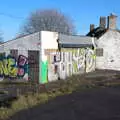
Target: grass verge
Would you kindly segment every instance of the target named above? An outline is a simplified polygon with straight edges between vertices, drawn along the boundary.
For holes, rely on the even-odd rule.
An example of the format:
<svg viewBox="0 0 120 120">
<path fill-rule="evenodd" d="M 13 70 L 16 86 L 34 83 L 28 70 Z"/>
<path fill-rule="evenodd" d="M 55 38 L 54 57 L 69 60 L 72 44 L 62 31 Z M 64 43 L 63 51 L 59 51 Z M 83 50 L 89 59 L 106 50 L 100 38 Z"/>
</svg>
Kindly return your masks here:
<svg viewBox="0 0 120 120">
<path fill-rule="evenodd" d="M 30 108 L 39 104 L 43 104 L 56 97 L 59 96 L 67 94 L 70 94 L 74 91 L 86 90 L 87 89 L 96 88 L 105 87 L 116 86 L 120 85 L 120 81 L 118 80 L 120 77 L 119 75 L 114 76 L 100 77 L 94 77 L 94 80 L 92 77 L 88 77 L 85 75 L 74 75 L 64 80 L 58 81 L 47 84 L 45 86 L 46 89 L 45 92 L 39 93 L 40 92 L 34 93 L 30 93 L 30 92 L 24 95 L 20 95 L 17 100 L 12 102 L 10 108 L 0 108 L 0 119 L 4 120 L 8 118 L 17 112 L 21 110 Z M 115 79 L 113 82 L 110 78 Z"/>
</svg>

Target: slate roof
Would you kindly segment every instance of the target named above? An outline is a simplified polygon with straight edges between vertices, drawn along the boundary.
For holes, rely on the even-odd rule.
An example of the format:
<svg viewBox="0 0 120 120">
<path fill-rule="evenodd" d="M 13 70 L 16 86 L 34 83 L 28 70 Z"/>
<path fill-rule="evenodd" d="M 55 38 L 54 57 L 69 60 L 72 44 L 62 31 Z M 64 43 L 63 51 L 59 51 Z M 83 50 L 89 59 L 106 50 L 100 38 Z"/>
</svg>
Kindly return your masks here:
<svg viewBox="0 0 120 120">
<path fill-rule="evenodd" d="M 98 27 L 96 28 L 92 31 L 89 32 L 86 36 L 94 37 L 98 38 L 102 36 L 107 30 L 107 29 L 102 27 Z"/>
<path fill-rule="evenodd" d="M 86 47 L 93 46 L 92 39 L 92 37 L 86 36 L 73 35 L 69 35 L 59 34 L 58 39 L 60 40 L 58 41 L 60 46 L 62 47 L 73 48 L 71 47 L 75 48 L 82 47 Z"/>
</svg>

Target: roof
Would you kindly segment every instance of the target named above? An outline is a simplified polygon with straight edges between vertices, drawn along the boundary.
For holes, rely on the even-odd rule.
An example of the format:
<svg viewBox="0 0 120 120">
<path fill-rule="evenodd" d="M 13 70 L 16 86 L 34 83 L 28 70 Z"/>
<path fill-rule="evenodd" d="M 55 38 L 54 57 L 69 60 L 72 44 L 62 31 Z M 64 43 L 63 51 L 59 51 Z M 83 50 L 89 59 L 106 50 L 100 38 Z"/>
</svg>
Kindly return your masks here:
<svg viewBox="0 0 120 120">
<path fill-rule="evenodd" d="M 100 37 L 107 31 L 107 29 L 102 27 L 98 27 L 96 28 L 92 31 L 90 31 L 87 35 L 87 36 L 99 38 Z"/>
<path fill-rule="evenodd" d="M 1 44 L 8 43 L 9 42 L 18 40 L 18 39 L 27 37 L 31 35 L 33 35 L 41 32 L 35 32 L 33 33 L 22 35 L 18 37 L 12 38 L 14 39 L 8 40 L 6 41 L 1 43 Z"/>
<path fill-rule="evenodd" d="M 75 35 L 71 35 L 59 34 L 58 39 L 60 40 L 58 41 L 60 46 L 63 47 L 70 47 L 68 48 L 73 47 L 77 48 L 80 47 L 86 47 L 93 46 L 92 39 L 92 37 L 84 36 Z"/>
</svg>

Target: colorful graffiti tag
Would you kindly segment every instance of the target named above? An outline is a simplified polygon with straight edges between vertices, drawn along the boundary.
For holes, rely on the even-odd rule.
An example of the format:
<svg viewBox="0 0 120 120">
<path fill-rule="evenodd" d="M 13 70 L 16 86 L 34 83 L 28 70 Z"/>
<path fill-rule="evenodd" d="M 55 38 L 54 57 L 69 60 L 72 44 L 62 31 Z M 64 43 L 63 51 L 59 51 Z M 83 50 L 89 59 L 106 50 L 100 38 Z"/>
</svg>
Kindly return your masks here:
<svg viewBox="0 0 120 120">
<path fill-rule="evenodd" d="M 20 77 L 24 77 L 25 75 L 28 71 L 28 62 L 27 57 L 26 57 L 23 55 L 19 55 L 18 60 L 15 58 L 9 55 L 6 57 L 2 57 L 4 56 L 0 57 L 0 77 L 7 77 L 11 78 Z"/>
<path fill-rule="evenodd" d="M 89 48 L 65 48 L 61 50 L 61 53 L 55 50 L 53 51 L 54 50 L 48 51 L 47 49 L 47 54 L 44 56 L 47 56 L 47 65 L 46 67 L 48 71 L 48 74 L 45 75 L 47 75 L 46 78 L 48 78 L 48 81 L 51 81 L 56 79 L 60 77 L 61 79 L 65 79 L 66 77 L 71 75 L 73 74 L 77 74 L 85 72 L 89 72 L 93 70 L 94 70 L 95 66 L 95 53 L 93 49 Z M 60 60 L 56 60 L 56 58 L 58 59 Z M 44 72 L 43 70 L 43 72 L 42 75 Z"/>
<path fill-rule="evenodd" d="M 5 77 L 9 77 L 9 76 L 13 77 L 17 76 L 17 69 L 16 64 L 16 60 L 10 56 L 6 56 L 8 57 L 4 57 L 0 59 L 0 76 L 3 77 L 4 76 Z"/>
<path fill-rule="evenodd" d="M 24 73 L 28 73 L 28 62 L 27 57 L 23 56 L 24 55 L 19 55 L 17 65 L 18 69 L 17 74 L 19 77 L 22 77 L 26 74 Z"/>
</svg>

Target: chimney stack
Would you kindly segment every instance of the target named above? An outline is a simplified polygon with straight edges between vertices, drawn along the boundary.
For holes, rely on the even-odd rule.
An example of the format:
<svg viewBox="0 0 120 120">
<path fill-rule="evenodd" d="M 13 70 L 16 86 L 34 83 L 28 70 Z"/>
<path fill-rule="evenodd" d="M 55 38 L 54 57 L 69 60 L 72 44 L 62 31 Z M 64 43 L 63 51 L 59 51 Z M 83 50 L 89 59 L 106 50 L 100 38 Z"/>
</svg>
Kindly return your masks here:
<svg viewBox="0 0 120 120">
<path fill-rule="evenodd" d="M 106 28 L 106 17 L 100 17 L 100 25 L 99 26 L 103 28 Z"/>
<path fill-rule="evenodd" d="M 108 15 L 108 23 L 107 28 L 109 29 L 113 29 L 113 30 L 117 28 L 116 24 L 117 20 L 117 16 L 111 13 L 109 17 Z"/>
<path fill-rule="evenodd" d="M 94 24 L 90 24 L 90 31 L 91 33 L 94 29 Z"/>
</svg>

